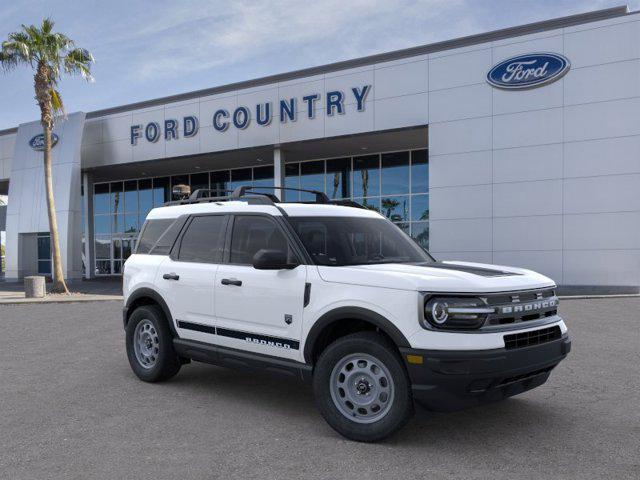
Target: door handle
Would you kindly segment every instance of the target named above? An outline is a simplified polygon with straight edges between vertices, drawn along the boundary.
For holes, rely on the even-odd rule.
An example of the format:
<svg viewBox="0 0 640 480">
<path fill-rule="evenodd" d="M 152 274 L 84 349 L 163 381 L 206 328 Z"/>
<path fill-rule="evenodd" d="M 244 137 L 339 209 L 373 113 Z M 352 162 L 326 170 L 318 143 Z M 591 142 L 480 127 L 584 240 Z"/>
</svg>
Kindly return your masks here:
<svg viewBox="0 0 640 480">
<path fill-rule="evenodd" d="M 167 273 L 163 274 L 163 279 L 168 280 L 175 280 L 175 281 L 179 280 L 179 275 L 175 274 L 177 273 L 171 272 L 173 273 Z"/>
<path fill-rule="evenodd" d="M 242 282 L 241 280 L 225 278 L 221 280 L 221 282 L 224 286 L 225 285 L 242 286 Z"/>
</svg>

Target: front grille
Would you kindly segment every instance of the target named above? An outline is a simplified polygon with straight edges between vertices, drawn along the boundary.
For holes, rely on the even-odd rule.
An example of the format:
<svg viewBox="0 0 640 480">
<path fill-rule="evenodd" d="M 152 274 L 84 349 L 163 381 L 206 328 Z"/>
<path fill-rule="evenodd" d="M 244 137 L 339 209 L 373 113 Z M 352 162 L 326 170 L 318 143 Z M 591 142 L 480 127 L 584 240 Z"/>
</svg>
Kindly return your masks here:
<svg viewBox="0 0 640 480">
<path fill-rule="evenodd" d="M 557 315 L 557 308 L 558 302 L 553 289 L 541 289 L 488 295 L 484 298 L 489 306 L 495 307 L 495 313 L 490 314 L 485 323 L 485 327 L 492 328 L 517 323 L 534 321 Z"/>
<path fill-rule="evenodd" d="M 505 346 L 506 350 L 525 347 L 546 343 L 561 338 L 561 331 L 559 326 L 553 326 L 553 327 L 537 330 L 513 334 L 507 335 L 504 336 Z"/>
</svg>

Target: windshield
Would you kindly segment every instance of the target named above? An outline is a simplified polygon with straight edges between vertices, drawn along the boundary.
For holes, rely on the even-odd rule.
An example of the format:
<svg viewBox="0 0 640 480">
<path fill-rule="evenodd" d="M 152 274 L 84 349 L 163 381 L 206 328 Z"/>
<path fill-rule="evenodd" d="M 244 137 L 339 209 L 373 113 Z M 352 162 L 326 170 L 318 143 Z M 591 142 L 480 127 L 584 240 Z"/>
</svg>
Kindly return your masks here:
<svg viewBox="0 0 640 480">
<path fill-rule="evenodd" d="M 434 261 L 434 259 L 408 236 L 392 223 L 381 218 L 341 217 L 288 217 L 309 254 L 318 265 L 335 266 L 362 265 L 388 263 L 417 263 Z"/>
</svg>

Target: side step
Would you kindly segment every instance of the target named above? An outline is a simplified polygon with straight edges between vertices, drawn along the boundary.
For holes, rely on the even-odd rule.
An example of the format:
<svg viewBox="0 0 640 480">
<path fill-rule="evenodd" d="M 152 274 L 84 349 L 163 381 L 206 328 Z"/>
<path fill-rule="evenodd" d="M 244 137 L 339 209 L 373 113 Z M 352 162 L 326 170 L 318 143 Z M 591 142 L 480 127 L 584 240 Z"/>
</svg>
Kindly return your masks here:
<svg viewBox="0 0 640 480">
<path fill-rule="evenodd" d="M 312 366 L 291 360 L 223 347 L 193 340 L 174 338 L 174 348 L 179 355 L 192 360 L 224 367 L 254 371 L 265 371 L 297 378 L 309 382 L 312 377 Z"/>
</svg>

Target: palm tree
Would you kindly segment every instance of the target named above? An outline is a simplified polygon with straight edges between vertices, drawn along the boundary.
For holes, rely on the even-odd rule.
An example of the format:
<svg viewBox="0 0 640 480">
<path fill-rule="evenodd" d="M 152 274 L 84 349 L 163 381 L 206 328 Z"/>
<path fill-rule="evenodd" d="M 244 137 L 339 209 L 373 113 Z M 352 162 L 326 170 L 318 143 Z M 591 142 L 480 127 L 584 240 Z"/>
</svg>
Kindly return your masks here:
<svg viewBox="0 0 640 480">
<path fill-rule="evenodd" d="M 5 71 L 9 71 L 21 65 L 30 66 L 34 72 L 35 99 L 40 109 L 44 138 L 44 165 L 47 206 L 52 248 L 53 272 L 53 282 L 52 291 L 58 293 L 68 293 L 62 270 L 56 212 L 54 203 L 51 161 L 52 129 L 57 115 L 64 115 L 64 109 L 60 94 L 57 89 L 61 74 L 80 75 L 88 81 L 92 81 L 90 69 L 94 59 L 88 50 L 76 47 L 75 43 L 64 34 L 53 32 L 54 22 L 48 18 L 43 20 L 40 27 L 33 25 L 29 26 L 23 25 L 21 31 L 10 33 L 6 41 L 2 42 L 0 53 L 0 63 Z"/>
</svg>

